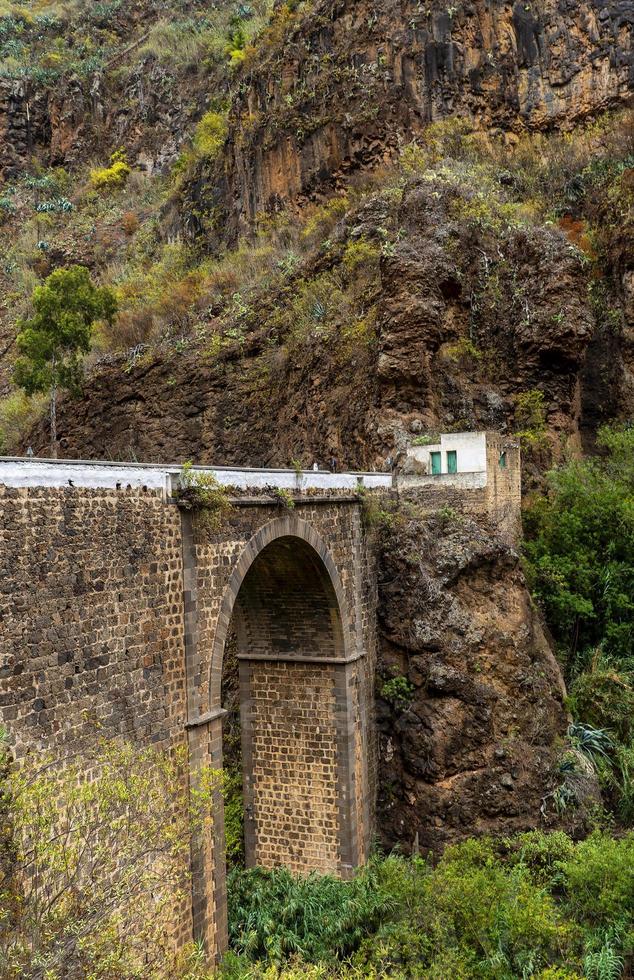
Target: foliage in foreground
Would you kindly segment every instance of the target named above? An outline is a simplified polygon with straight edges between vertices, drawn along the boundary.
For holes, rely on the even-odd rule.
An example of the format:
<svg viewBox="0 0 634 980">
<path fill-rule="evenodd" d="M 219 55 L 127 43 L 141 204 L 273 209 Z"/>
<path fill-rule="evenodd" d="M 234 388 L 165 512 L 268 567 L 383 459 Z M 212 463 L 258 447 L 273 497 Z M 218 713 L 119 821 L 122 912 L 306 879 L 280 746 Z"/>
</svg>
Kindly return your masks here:
<svg viewBox="0 0 634 980">
<path fill-rule="evenodd" d="M 236 951 L 256 960 L 266 958 L 278 963 L 292 955 L 300 955 L 310 962 L 318 962 L 333 956 L 344 957 L 356 949 L 362 940 L 378 927 L 382 917 L 392 909 L 393 900 L 386 890 L 381 888 L 377 872 L 377 866 L 373 864 L 349 883 L 331 877 L 312 874 L 307 877 L 294 877 L 285 867 L 269 871 L 259 868 L 247 871 L 233 870 L 229 882 L 229 916 L 231 945 Z"/>
<path fill-rule="evenodd" d="M 171 924 L 190 887 L 189 854 L 191 834 L 207 832 L 204 827 L 217 777 L 212 771 L 203 771 L 188 808 L 183 803 L 186 763 L 185 752 L 166 753 L 105 740 L 66 760 L 61 768 L 52 757 L 43 756 L 20 768 L 10 766 L 8 754 L 2 753 L 0 777 L 0 849 L 0 976 L 5 980 L 36 976 L 48 980 L 132 980 L 143 977 L 164 978 L 182 975 L 170 947 Z"/>
<path fill-rule="evenodd" d="M 550 835 L 534 832 L 507 841 L 470 840 L 448 849 L 435 869 L 422 859 L 395 856 L 374 860 L 349 883 L 315 875 L 298 880 L 282 869 L 246 871 L 232 875 L 230 893 L 231 939 L 235 953 L 227 956 L 222 973 L 227 980 L 272 978 L 385 977 L 467 980 L 515 980 L 519 977 L 546 980 L 572 980 L 583 977 L 620 978 L 624 973 L 634 948 L 634 833 L 619 841 L 599 831 L 577 845 L 561 831 Z"/>
<path fill-rule="evenodd" d="M 601 430 L 598 441 L 605 454 L 602 458 L 572 461 L 550 475 L 549 494 L 533 502 L 526 514 L 526 569 L 533 594 L 542 608 L 557 643 L 570 692 L 569 705 L 575 719 L 585 727 L 605 734 L 604 750 L 593 758 L 608 798 L 620 818 L 629 823 L 634 819 L 634 428 Z"/>
</svg>

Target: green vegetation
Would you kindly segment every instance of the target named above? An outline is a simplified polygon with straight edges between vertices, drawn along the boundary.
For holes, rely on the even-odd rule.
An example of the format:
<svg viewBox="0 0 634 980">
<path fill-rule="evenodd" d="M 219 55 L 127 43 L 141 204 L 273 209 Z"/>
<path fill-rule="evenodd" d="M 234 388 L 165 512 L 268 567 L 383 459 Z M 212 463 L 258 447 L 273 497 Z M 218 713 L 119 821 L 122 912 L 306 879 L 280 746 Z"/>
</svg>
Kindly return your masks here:
<svg viewBox="0 0 634 980">
<path fill-rule="evenodd" d="M 549 475 L 549 494 L 534 501 L 526 513 L 526 557 L 530 582 L 559 644 L 569 676 L 578 673 L 592 651 L 599 645 L 614 664 L 627 669 L 634 667 L 634 429 L 619 430 L 603 429 L 599 436 L 599 445 L 606 453 L 602 457 L 571 462 Z"/>
<path fill-rule="evenodd" d="M 90 181 L 93 189 L 105 192 L 109 192 L 120 190 L 126 183 L 130 173 L 131 169 L 127 162 L 125 151 L 120 149 L 112 154 L 110 160 L 110 166 L 103 168 L 97 168 L 90 171 Z"/>
<path fill-rule="evenodd" d="M 390 901 L 385 891 L 381 890 L 374 865 L 348 883 L 326 876 L 294 877 L 285 867 L 269 871 L 258 868 L 247 871 L 234 871 L 229 882 L 229 915 L 232 949 L 254 960 L 268 958 L 279 964 L 292 955 L 300 955 L 310 963 L 345 957 L 356 949 L 363 938 L 376 929 L 390 906 Z"/>
<path fill-rule="evenodd" d="M 106 287 L 97 287 L 92 283 L 88 269 L 80 266 L 72 266 L 67 269 L 59 269 L 49 275 L 44 284 L 34 290 L 32 301 L 34 312 L 32 317 L 19 323 L 17 346 L 20 355 L 15 364 L 14 381 L 29 394 L 50 392 L 51 450 L 56 455 L 56 401 L 58 389 L 76 390 L 81 376 L 81 362 L 78 355 L 89 352 L 92 328 L 97 319 L 112 321 L 116 311 L 116 302 L 112 291 Z"/>
<path fill-rule="evenodd" d="M 480 361 L 482 357 L 482 353 L 468 337 L 463 337 L 453 344 L 447 345 L 444 349 L 444 355 L 453 360 L 459 362 L 463 360 L 469 360 Z"/>
<path fill-rule="evenodd" d="M 535 832 L 504 840 L 470 840 L 448 849 L 435 867 L 419 858 L 376 858 L 349 883 L 315 875 L 296 880 L 286 870 L 234 872 L 230 885 L 231 945 L 236 954 L 227 958 L 222 975 L 228 978 L 371 977 L 480 980 L 515 980 L 519 977 L 546 980 L 620 976 L 634 951 L 634 878 L 630 872 L 634 854 L 634 834 L 619 840 L 598 831 L 577 845 L 563 833 L 544 834 Z M 610 960 L 615 972 L 598 972 Z"/>
<path fill-rule="evenodd" d="M 213 474 L 195 470 L 192 463 L 188 461 L 183 465 L 176 490 L 176 498 L 180 508 L 193 512 L 197 529 L 205 533 L 212 534 L 218 532 L 229 515 L 231 508 L 227 489 L 220 484 Z"/>
<path fill-rule="evenodd" d="M 281 506 L 292 511 L 295 507 L 295 502 L 293 494 L 290 490 L 284 488 L 272 487 L 270 493 L 276 499 Z"/>
<path fill-rule="evenodd" d="M 387 701 L 398 711 L 403 711 L 408 708 L 412 700 L 414 692 L 414 685 L 403 675 L 396 675 L 383 681 L 380 688 L 380 696 Z"/>
<path fill-rule="evenodd" d="M 46 396 L 38 395 L 29 398 L 23 391 L 19 389 L 0 401 L 0 454 L 10 454 L 24 441 L 30 428 L 34 425 L 44 410 L 47 401 Z"/>
<path fill-rule="evenodd" d="M 244 805 L 242 771 L 238 766 L 227 769 L 225 761 L 224 778 L 223 782 L 224 814 L 225 849 L 227 864 L 230 868 L 244 866 Z"/>
<path fill-rule="evenodd" d="M 226 117 L 219 113 L 211 111 L 205 114 L 197 125 L 194 133 L 193 144 L 197 154 L 206 159 L 211 160 L 217 156 L 223 145 L 226 136 L 227 128 Z"/>
<path fill-rule="evenodd" d="M 523 449 L 528 451 L 541 448 L 547 443 L 546 414 L 544 403 L 544 393 L 538 389 L 518 393 L 516 400 L 515 414 L 516 434 L 520 440 Z"/>
<path fill-rule="evenodd" d="M 525 513 L 525 554 L 528 579 L 534 595 L 543 610 L 556 641 L 569 688 L 571 710 L 578 721 L 607 733 L 609 746 L 601 757 L 594 760 L 608 797 L 621 819 L 629 822 L 634 819 L 634 567 L 634 429 L 602 429 L 598 441 L 602 457 L 570 462 L 549 475 L 549 493 L 533 501 Z"/>
<path fill-rule="evenodd" d="M 3 859 L 0 865 L 0 974 L 7 980 L 33 976 L 54 980 L 80 976 L 100 980 L 126 980 L 150 976 L 160 980 L 186 975 L 187 965 L 175 961 L 169 945 L 170 924 L 175 907 L 190 886 L 189 851 L 191 834 L 209 833 L 207 811 L 219 778 L 212 770 L 202 770 L 188 807 L 183 789 L 187 782 L 187 751 L 179 749 L 169 754 L 105 740 L 86 746 L 59 766 L 52 756 L 41 754 L 26 767 L 11 767 L 4 746 L 0 761 L 2 832 L 11 835 L 0 843 Z M 134 921 L 135 929 L 121 928 Z"/>
</svg>

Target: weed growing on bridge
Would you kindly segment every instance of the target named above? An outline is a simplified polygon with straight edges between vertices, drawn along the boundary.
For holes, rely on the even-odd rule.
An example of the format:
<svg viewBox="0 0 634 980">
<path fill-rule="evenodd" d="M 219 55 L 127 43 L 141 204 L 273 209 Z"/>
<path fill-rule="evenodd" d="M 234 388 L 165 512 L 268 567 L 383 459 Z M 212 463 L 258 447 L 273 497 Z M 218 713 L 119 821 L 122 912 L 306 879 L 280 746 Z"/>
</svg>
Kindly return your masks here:
<svg viewBox="0 0 634 980">
<path fill-rule="evenodd" d="M 222 486 L 212 474 L 194 470 L 192 462 L 188 461 L 183 466 L 179 479 L 176 495 L 178 505 L 183 509 L 193 512 L 197 530 L 211 534 L 219 532 L 231 509 L 227 489 Z"/>
<path fill-rule="evenodd" d="M 295 502 L 291 491 L 285 488 L 273 487 L 270 492 L 277 500 L 279 504 L 287 509 L 291 510 L 295 508 Z"/>
</svg>

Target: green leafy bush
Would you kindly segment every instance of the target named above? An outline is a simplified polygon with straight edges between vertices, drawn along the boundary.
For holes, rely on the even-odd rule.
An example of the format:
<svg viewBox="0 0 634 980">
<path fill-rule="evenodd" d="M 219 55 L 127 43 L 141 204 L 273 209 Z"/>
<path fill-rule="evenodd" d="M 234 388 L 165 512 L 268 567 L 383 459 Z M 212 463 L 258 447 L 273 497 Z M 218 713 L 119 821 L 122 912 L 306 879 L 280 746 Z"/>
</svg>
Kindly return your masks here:
<svg viewBox="0 0 634 980">
<path fill-rule="evenodd" d="M 46 404 L 46 396 L 36 395 L 29 398 L 23 391 L 16 391 L 0 401 L 0 454 L 10 454 L 18 451 L 29 431 L 43 411 Z"/>
<path fill-rule="evenodd" d="M 414 686 L 404 675 L 398 675 L 384 681 L 381 686 L 381 697 L 390 703 L 395 708 L 400 711 L 405 710 L 410 704 L 412 700 L 414 692 Z"/>
<path fill-rule="evenodd" d="M 51 980 L 81 976 L 99 980 L 130 980 L 150 976 L 160 980 L 182 977 L 168 939 L 175 907 L 190 887 L 189 852 L 191 837 L 210 833 L 209 810 L 220 775 L 207 767 L 200 770 L 198 782 L 188 797 L 181 791 L 187 777 L 187 751 L 181 746 L 169 754 L 152 748 L 140 749 L 129 743 L 103 739 L 61 760 L 50 754 L 36 754 L 23 766 L 9 766 L 7 749 L 0 745 L 0 812 L 3 817 L 0 840 L 6 859 L 0 863 L 0 975 L 6 980 L 37 976 Z M 4 836 L 8 831 L 13 837 L 9 849 Z M 16 901 L 9 903 L 7 898 L 16 891 Z"/>
<path fill-rule="evenodd" d="M 227 131 L 226 117 L 220 113 L 211 111 L 202 117 L 195 130 L 193 142 L 197 155 L 208 160 L 213 160 L 218 154 L 224 143 Z"/>
<path fill-rule="evenodd" d="M 279 978 L 384 977 L 450 980 L 579 980 L 583 976 L 609 976 L 607 968 L 619 966 L 618 978 L 632 952 L 632 912 L 634 905 L 632 866 L 634 834 L 619 840 L 599 832 L 577 845 L 565 834 L 532 832 L 509 840 L 472 839 L 448 849 L 435 867 L 420 858 L 376 858 L 349 883 L 317 875 L 296 879 L 283 870 L 234 873 L 230 885 L 231 946 L 237 954 L 228 959 L 222 974 L 228 978 Z"/>
<path fill-rule="evenodd" d="M 537 388 L 517 394 L 515 413 L 516 433 L 524 449 L 541 449 L 546 443 L 546 412 L 544 402 L 544 393 Z"/>
<path fill-rule="evenodd" d="M 598 440 L 606 452 L 605 458 L 573 461 L 549 475 L 549 493 L 531 504 L 526 513 L 526 568 L 533 593 L 543 609 L 560 648 L 565 665 L 572 672 L 580 655 L 601 645 L 606 655 L 624 666 L 634 658 L 634 429 L 620 431 L 603 429 Z"/>
<path fill-rule="evenodd" d="M 614 838 L 605 833 L 595 832 L 585 840 L 577 844 L 571 854 L 560 863 L 561 879 L 565 892 L 567 907 L 578 921 L 594 928 L 599 926 L 608 927 L 617 923 L 625 923 L 631 931 L 634 925 L 634 834 L 630 833 L 621 839 Z"/>
<path fill-rule="evenodd" d="M 246 954 L 253 960 L 267 958 L 276 964 L 296 954 L 313 963 L 343 958 L 355 950 L 363 939 L 379 926 L 381 918 L 392 908 L 392 900 L 380 889 L 375 867 L 371 864 L 352 880 L 347 882 L 328 876 L 310 875 L 306 877 L 295 877 L 284 867 L 269 871 L 259 868 L 244 871 L 236 870 L 229 875 L 229 913 L 231 946 L 239 953 Z"/>
<path fill-rule="evenodd" d="M 578 724 L 577 729 L 596 741 L 597 732 L 606 735 L 601 752 L 587 752 L 601 780 L 605 798 L 619 818 L 629 823 L 634 817 L 634 429 L 601 429 L 598 442 L 604 453 L 602 458 L 570 462 L 550 475 L 548 495 L 534 501 L 525 513 L 525 543 L 526 571 L 534 595 L 541 606 L 557 642 L 569 685 L 569 706 Z"/>
</svg>

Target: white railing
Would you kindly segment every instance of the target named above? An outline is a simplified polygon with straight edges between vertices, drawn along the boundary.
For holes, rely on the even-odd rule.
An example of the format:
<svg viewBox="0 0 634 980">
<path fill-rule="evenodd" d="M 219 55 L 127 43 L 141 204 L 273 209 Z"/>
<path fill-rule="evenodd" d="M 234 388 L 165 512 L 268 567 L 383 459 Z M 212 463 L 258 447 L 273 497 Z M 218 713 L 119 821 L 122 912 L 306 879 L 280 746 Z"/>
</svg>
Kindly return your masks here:
<svg viewBox="0 0 634 980">
<path fill-rule="evenodd" d="M 145 464 L 133 462 L 34 459 L 30 457 L 0 457 L 0 485 L 16 488 L 25 487 L 54 487 L 73 486 L 87 488 L 112 488 L 143 487 L 160 490 L 167 495 L 171 495 L 182 469 L 179 464 Z M 211 466 L 193 466 L 194 471 L 210 473 L 224 486 L 245 490 L 260 490 L 270 487 L 292 490 L 326 490 L 330 489 L 353 490 L 361 486 L 368 488 L 390 488 L 392 484 L 392 473 L 334 472 L 323 470 L 265 469 L 243 467 Z"/>
</svg>

